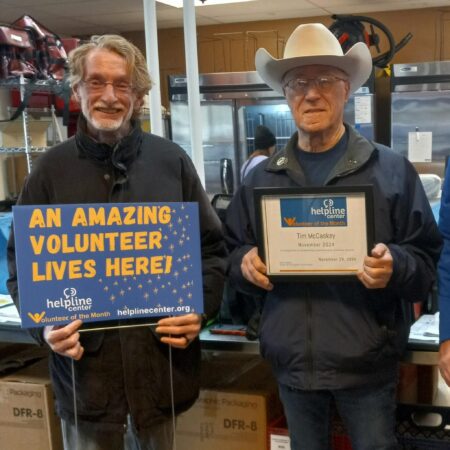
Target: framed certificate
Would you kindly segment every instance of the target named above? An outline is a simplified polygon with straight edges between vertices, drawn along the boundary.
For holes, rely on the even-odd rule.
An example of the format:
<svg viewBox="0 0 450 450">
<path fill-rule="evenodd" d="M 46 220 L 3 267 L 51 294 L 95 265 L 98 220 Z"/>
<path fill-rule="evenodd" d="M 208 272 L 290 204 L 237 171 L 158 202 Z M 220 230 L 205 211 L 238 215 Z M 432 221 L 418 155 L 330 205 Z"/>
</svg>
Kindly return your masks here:
<svg viewBox="0 0 450 450">
<path fill-rule="evenodd" d="M 325 279 L 323 278 L 343 279 L 354 276 L 362 269 L 364 258 L 373 246 L 374 226 L 373 213 L 373 186 L 326 186 L 310 188 L 255 188 L 254 193 L 256 211 L 259 254 L 267 268 L 267 276 L 272 280 L 292 280 L 298 277 L 305 279 Z"/>
</svg>

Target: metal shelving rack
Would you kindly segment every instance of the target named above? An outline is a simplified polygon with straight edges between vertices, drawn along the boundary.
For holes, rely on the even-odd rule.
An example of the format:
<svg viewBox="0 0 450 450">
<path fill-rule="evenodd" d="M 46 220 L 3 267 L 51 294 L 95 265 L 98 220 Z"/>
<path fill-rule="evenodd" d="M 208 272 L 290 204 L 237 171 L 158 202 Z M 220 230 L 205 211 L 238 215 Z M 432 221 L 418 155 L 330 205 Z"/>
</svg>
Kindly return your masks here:
<svg viewBox="0 0 450 450">
<path fill-rule="evenodd" d="M 48 147 L 37 146 L 33 146 L 32 140 L 29 128 L 30 121 L 36 120 L 36 116 L 42 116 L 51 117 L 51 124 L 53 132 L 53 144 L 56 144 L 56 135 L 58 135 L 60 141 L 62 140 L 60 127 L 57 121 L 53 104 L 52 106 L 43 108 L 25 107 L 20 116 L 16 118 L 13 122 L 21 122 L 21 126 L 23 137 L 23 146 L 0 146 L 0 154 L 21 154 L 25 155 L 26 161 L 26 171 L 30 174 L 33 163 L 33 155 L 45 152 Z M 19 92 L 21 103 L 26 97 L 30 98 L 34 92 L 39 92 L 49 94 L 55 94 L 63 97 L 68 86 L 65 82 L 53 80 L 30 80 L 23 77 L 18 77 L 5 80 L 0 80 L 0 89 L 10 91 L 15 90 Z M 8 117 L 10 117 L 18 108 L 7 107 Z M 13 170 L 13 182 L 16 187 L 16 176 Z"/>
<path fill-rule="evenodd" d="M 27 93 L 39 92 L 54 93 L 52 94 L 62 95 L 64 90 L 64 85 L 62 82 L 54 80 L 28 80 L 22 77 L 6 80 L 0 80 L 0 89 L 19 89 L 21 102 Z M 32 170 L 32 153 L 37 153 L 46 151 L 47 147 L 33 147 L 31 140 L 28 126 L 29 122 L 29 108 L 25 108 L 21 115 L 22 126 L 24 139 L 24 147 L 0 147 L 0 153 L 22 153 L 26 155 L 27 167 L 28 173 Z M 54 119 L 54 107 L 52 106 L 50 113 Z"/>
</svg>

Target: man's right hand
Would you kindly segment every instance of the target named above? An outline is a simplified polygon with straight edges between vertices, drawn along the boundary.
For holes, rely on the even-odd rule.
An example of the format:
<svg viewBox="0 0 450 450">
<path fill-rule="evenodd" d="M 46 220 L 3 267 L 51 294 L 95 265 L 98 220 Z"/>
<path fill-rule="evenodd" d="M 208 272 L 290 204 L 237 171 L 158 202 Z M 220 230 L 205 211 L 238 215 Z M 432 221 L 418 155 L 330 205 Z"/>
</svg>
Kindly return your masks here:
<svg viewBox="0 0 450 450">
<path fill-rule="evenodd" d="M 440 344 L 439 355 L 439 368 L 441 375 L 445 381 L 448 386 L 450 386 L 450 340 L 446 340 Z"/>
<path fill-rule="evenodd" d="M 75 360 L 78 360 L 82 357 L 84 350 L 79 341 L 80 335 L 78 331 L 82 324 L 82 320 L 76 320 L 64 326 L 46 326 L 44 329 L 44 339 L 53 351 L 63 356 L 69 357 Z"/>
<path fill-rule="evenodd" d="M 257 247 L 253 247 L 251 250 L 244 255 L 241 264 L 241 270 L 243 275 L 245 279 L 257 286 L 269 291 L 273 289 L 273 285 L 265 274 L 267 270 L 265 265 L 262 261 L 258 255 Z"/>
</svg>

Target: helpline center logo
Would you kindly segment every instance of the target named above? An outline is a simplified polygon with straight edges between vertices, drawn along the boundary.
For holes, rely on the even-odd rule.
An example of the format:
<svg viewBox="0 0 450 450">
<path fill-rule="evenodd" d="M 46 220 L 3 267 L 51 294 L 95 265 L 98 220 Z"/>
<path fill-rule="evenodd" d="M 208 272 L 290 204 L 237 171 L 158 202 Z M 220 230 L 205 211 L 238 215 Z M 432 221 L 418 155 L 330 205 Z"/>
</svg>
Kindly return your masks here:
<svg viewBox="0 0 450 450">
<path fill-rule="evenodd" d="M 46 307 L 48 312 L 56 312 L 61 315 L 72 314 L 75 312 L 83 312 L 90 311 L 94 302 L 91 297 L 82 298 L 78 296 L 76 288 L 72 287 L 68 287 L 63 290 L 63 295 L 56 299 L 46 299 Z M 51 320 L 45 318 L 46 314 L 45 310 L 38 313 L 28 313 L 28 316 L 36 323 L 43 323 Z"/>
<path fill-rule="evenodd" d="M 283 228 L 290 227 L 318 227 L 341 226 L 347 226 L 347 200 L 346 196 L 336 197 L 323 196 L 319 197 L 284 198 L 280 200 L 281 215 Z"/>
</svg>

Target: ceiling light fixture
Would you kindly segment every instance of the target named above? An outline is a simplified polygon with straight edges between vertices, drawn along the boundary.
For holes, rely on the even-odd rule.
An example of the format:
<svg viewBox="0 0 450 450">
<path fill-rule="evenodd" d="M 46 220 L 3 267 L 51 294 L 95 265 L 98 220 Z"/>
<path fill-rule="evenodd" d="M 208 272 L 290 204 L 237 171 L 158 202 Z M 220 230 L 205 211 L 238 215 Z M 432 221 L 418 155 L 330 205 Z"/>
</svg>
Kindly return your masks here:
<svg viewBox="0 0 450 450">
<path fill-rule="evenodd" d="M 226 4 L 247 2 L 256 0 L 194 0 L 194 7 L 208 6 Z M 183 0 L 155 0 L 160 3 L 161 3 L 178 8 L 183 8 Z"/>
</svg>

